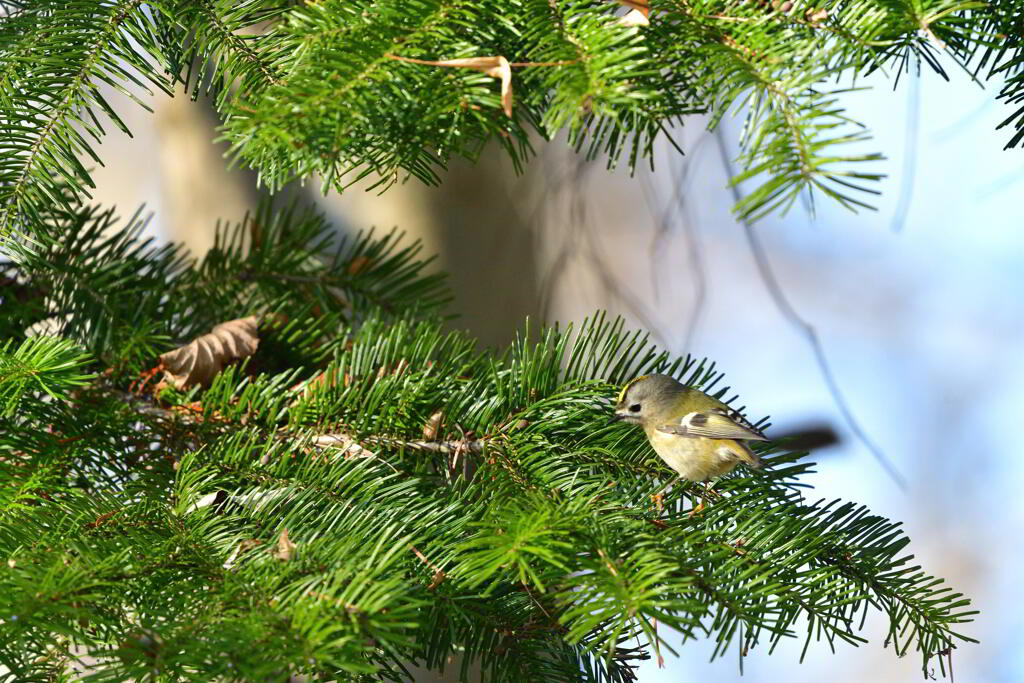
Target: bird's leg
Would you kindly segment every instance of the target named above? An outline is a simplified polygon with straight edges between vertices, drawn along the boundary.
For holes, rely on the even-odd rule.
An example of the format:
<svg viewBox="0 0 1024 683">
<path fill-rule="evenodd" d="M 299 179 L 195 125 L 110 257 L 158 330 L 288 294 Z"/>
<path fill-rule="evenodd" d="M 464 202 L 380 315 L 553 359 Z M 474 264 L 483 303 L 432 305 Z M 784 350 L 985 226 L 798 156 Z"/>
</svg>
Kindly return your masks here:
<svg viewBox="0 0 1024 683">
<path fill-rule="evenodd" d="M 706 502 L 710 502 L 712 492 L 713 482 L 709 481 L 704 484 L 703 495 L 700 495 L 700 503 L 690 511 L 689 516 L 691 517 L 703 511 Z"/>
<path fill-rule="evenodd" d="M 697 514 L 703 511 L 705 506 L 703 498 L 701 499 L 700 503 L 695 507 L 692 508 L 688 515 L 691 518 Z"/>
<path fill-rule="evenodd" d="M 698 494 L 693 497 L 695 501 L 699 496 L 700 500 L 698 505 L 693 506 L 688 516 L 692 518 L 694 516 L 704 510 L 705 504 L 705 500 L 703 495 Z"/>
<path fill-rule="evenodd" d="M 654 493 L 650 495 L 651 499 L 659 513 L 663 510 L 663 500 L 665 491 L 674 484 L 676 480 L 670 480 L 665 483 Z"/>
</svg>

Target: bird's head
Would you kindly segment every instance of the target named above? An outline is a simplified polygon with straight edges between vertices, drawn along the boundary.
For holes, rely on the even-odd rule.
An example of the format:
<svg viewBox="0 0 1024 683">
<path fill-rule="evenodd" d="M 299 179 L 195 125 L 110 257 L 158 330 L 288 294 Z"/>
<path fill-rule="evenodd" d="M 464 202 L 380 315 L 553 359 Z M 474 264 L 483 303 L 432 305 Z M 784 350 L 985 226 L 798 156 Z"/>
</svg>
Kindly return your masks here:
<svg viewBox="0 0 1024 683">
<path fill-rule="evenodd" d="M 639 424 L 663 418 L 679 400 L 686 390 L 685 386 L 671 377 L 663 374 L 653 374 L 637 377 L 624 386 L 619 395 L 611 421 L 622 421 Z"/>
</svg>

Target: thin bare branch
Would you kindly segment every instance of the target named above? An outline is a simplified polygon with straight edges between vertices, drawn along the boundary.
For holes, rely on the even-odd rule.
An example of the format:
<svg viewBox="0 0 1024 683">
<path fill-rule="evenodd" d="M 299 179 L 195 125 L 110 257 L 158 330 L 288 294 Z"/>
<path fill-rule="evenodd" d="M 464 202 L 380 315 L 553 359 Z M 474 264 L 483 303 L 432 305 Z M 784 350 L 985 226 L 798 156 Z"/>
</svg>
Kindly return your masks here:
<svg viewBox="0 0 1024 683">
<path fill-rule="evenodd" d="M 767 253 L 756 232 L 747 220 L 739 218 L 763 283 L 783 317 L 799 332 L 804 336 L 811 348 L 820 372 L 838 409 L 851 430 L 900 489 L 906 491 L 907 481 L 881 449 L 862 427 L 849 406 L 828 363 L 820 337 L 815 327 L 798 314 L 781 287 L 768 260 Z M 722 164 L 730 180 L 735 176 L 722 130 L 720 125 L 715 132 Z M 736 203 L 742 198 L 738 186 L 729 184 Z"/>
</svg>

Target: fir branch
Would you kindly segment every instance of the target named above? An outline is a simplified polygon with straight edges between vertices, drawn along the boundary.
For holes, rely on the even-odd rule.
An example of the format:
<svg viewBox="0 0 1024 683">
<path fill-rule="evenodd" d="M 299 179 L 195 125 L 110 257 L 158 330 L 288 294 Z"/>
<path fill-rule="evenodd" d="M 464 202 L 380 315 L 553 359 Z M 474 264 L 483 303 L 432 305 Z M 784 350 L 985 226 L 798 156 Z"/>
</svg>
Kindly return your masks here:
<svg viewBox="0 0 1024 683">
<path fill-rule="evenodd" d="M 385 187 L 408 174 L 433 183 L 452 154 L 474 158 L 487 140 L 496 137 L 519 166 L 532 152 L 527 134 L 532 127 L 548 138 L 567 127 L 571 144 L 591 157 L 603 152 L 612 166 L 624 155 L 631 167 L 653 155 L 654 139 L 688 113 L 711 111 L 716 122 L 731 106 L 750 105 L 742 174 L 761 183 L 738 210 L 750 219 L 787 207 L 802 190 L 814 188 L 852 209 L 866 204 L 857 194 L 871 189 L 880 176 L 854 169 L 878 155 L 837 155 L 837 145 L 868 138 L 824 90 L 831 79 L 852 78 L 894 63 L 900 71 L 922 61 L 945 76 L 938 54 L 946 51 L 962 66 L 991 79 L 1009 75 L 998 97 L 1018 105 L 1019 2 L 991 5 L 965 0 L 787 3 L 774 10 L 750 2 L 654 2 L 648 26 L 621 26 L 610 3 L 593 0 L 519 0 L 509 3 L 415 2 L 355 3 L 332 0 L 312 5 L 256 0 L 229 7 L 217 2 L 153 2 L 153 13 L 127 0 L 117 3 L 14 3 L 0 30 L 4 85 L 13 94 L 2 114 L 11 129 L 7 161 L 0 171 L 0 232 L 36 231 L 44 203 L 56 200 L 67 209 L 90 182 L 80 156 L 95 157 L 89 140 L 102 135 L 96 109 L 124 128 L 91 81 L 96 78 L 123 90 L 142 81 L 117 59 L 163 90 L 169 90 L 159 67 L 198 93 L 204 81 L 215 96 L 234 157 L 258 169 L 271 187 L 316 173 L 338 190 L 374 172 Z M 504 54 L 510 65 L 529 66 L 516 81 L 516 104 L 494 92 L 485 75 L 438 73 L 394 63 L 389 54 L 426 62 Z M 25 72 L 43 46 L 58 55 Z M 1019 110 L 1001 124 L 1020 126 Z M 503 105 L 512 117 L 493 116 Z"/>
<path fill-rule="evenodd" d="M 859 643 L 854 614 L 874 604 L 887 612 L 897 635 L 906 627 L 916 631 L 895 643 L 901 653 L 913 645 L 921 650 L 924 662 L 959 638 L 951 628 L 968 616 L 958 595 L 936 588 L 925 574 L 908 575 L 899 553 L 906 543 L 896 526 L 856 506 L 804 502 L 790 480 L 792 455 L 778 459 L 777 474 L 762 478 L 733 477 L 719 484 L 723 494 L 696 520 L 682 506 L 687 487 L 675 487 L 657 507 L 648 499 L 654 480 L 665 476 L 652 466 L 640 434 L 607 424 L 604 415 L 612 387 L 593 378 L 665 368 L 705 387 L 718 376 L 705 365 L 670 361 L 616 323 L 596 319 L 576 333 L 546 331 L 534 342 L 525 337 L 500 357 L 472 353 L 457 335 L 442 336 L 435 325 L 369 321 L 350 337 L 337 340 L 335 361 L 318 380 L 294 385 L 295 371 L 272 377 L 249 377 L 237 367 L 223 371 L 194 405 L 126 395 L 114 386 L 98 385 L 79 397 L 92 415 L 105 415 L 113 404 L 132 417 L 105 421 L 105 429 L 130 429 L 176 453 L 174 465 L 153 470 L 153 482 L 176 471 L 171 534 L 154 545 L 152 574 L 182 571 L 197 561 L 179 553 L 172 564 L 161 563 L 159 547 L 186 542 L 204 557 L 189 590 L 206 590 L 210 609 L 234 599 L 235 590 L 273 600 L 301 623 L 306 610 L 341 615 L 354 637 L 375 639 L 377 650 L 327 650 L 319 630 L 297 626 L 291 635 L 323 656 L 310 671 L 392 670 L 402 661 L 440 661 L 422 648 L 458 648 L 496 674 L 521 675 L 567 646 L 625 679 L 636 654 L 621 651 L 622 639 L 643 633 L 650 647 L 673 648 L 649 626 L 653 620 L 676 629 L 688 640 L 712 632 L 722 653 L 744 625 L 743 648 L 791 636 L 799 615 L 831 642 Z M 336 576 L 390 577 L 417 586 L 389 611 L 428 603 L 433 613 L 466 625 L 439 642 L 432 621 L 376 622 L 380 607 Z M 88 531 L 113 539 L 130 532 L 138 515 L 109 506 L 74 512 Z M 0 524 L 0 542 L 11 534 L 22 543 L 32 508 L 7 506 L 10 528 Z M 206 635 L 184 633 L 174 620 L 151 635 L 155 643 L 188 642 Z M 169 660 L 169 666 L 211 666 L 200 642 L 195 656 Z M 285 528 L 294 547 L 278 559 L 267 550 Z M 473 465 L 459 477 L 448 477 L 454 450 Z M 234 660 L 242 672 L 260 671 L 269 659 Z M 142 590 L 143 575 L 120 571 L 118 581 Z M 106 432 L 72 434 L 83 451 Z M 352 573 L 366 559 L 384 557 L 369 574 Z M 81 600 L 80 593 L 53 593 L 54 605 Z M 42 453 L 45 447 L 8 443 L 20 453 Z M 303 425 L 345 425 L 345 431 L 323 432 Z M 62 492 L 54 503 L 79 505 Z M 23 614 L 26 605 L 13 603 L 4 608 Z M 65 543 L 49 531 L 48 547 Z M 114 574 L 93 575 L 97 587 Z M 460 423 L 485 436 L 468 436 Z M 107 556 L 102 542 L 93 551 Z"/>
<path fill-rule="evenodd" d="M 71 390 L 88 384 L 93 377 L 81 371 L 88 362 L 89 357 L 75 348 L 74 344 L 64 339 L 42 337 L 24 340 L 17 348 L 13 348 L 13 342 L 9 340 L 0 347 L 0 417 L 8 418 L 14 415 L 25 396 L 34 392 L 44 394 L 55 400 L 67 400 Z"/>
<path fill-rule="evenodd" d="M 81 159 L 83 155 L 99 161 L 88 140 L 98 141 L 103 132 L 96 113 L 103 112 L 120 130 L 128 130 L 99 92 L 96 80 L 126 92 L 132 87 L 147 87 L 128 69 L 133 69 L 157 88 L 166 89 L 166 84 L 145 55 L 136 52 L 125 44 L 132 38 L 140 42 L 144 48 L 153 46 L 152 28 L 141 0 L 121 0 L 114 2 L 37 3 L 12 16 L 5 17 L 0 25 L 0 55 L 5 65 L 3 86 L 7 92 L 0 114 L 8 129 L 0 154 L 0 240 L 35 232 L 47 203 L 57 203 L 65 208 L 72 206 L 64 186 L 73 197 L 87 192 L 83 188 L 93 185 Z M 116 60 L 126 59 L 127 69 Z M 33 38 L 25 41 L 23 31 Z"/>
<path fill-rule="evenodd" d="M 223 106 L 240 91 L 255 92 L 282 83 L 281 53 L 268 45 L 264 27 L 278 21 L 289 5 L 276 0 L 261 0 L 228 4 L 204 0 L 195 1 L 168 0 L 154 5 L 160 13 L 159 24 L 164 35 L 164 50 L 168 70 L 187 90 L 192 89 L 194 98 L 205 87 L 207 93 L 213 93 L 219 106 Z"/>
</svg>

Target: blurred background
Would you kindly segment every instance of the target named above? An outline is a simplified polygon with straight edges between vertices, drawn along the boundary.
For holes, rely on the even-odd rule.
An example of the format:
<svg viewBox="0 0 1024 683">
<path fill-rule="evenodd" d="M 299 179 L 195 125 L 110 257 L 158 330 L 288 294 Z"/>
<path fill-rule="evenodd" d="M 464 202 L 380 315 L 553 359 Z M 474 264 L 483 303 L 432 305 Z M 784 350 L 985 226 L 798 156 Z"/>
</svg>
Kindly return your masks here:
<svg viewBox="0 0 1024 683">
<path fill-rule="evenodd" d="M 536 142 L 537 156 L 518 177 L 495 148 L 477 165 L 456 161 L 438 189 L 412 181 L 380 195 L 359 190 L 321 196 L 317 182 L 287 190 L 321 206 L 342 232 L 398 226 L 439 256 L 437 267 L 450 272 L 458 324 L 493 346 L 508 343 L 526 318 L 575 322 L 599 308 L 624 316 L 674 353 L 711 357 L 755 418 L 769 413 L 778 430 L 825 419 L 842 432 L 842 445 L 818 452 L 812 495 L 861 501 L 881 514 L 904 521 L 919 563 L 973 599 L 982 614 L 962 631 L 982 642 L 953 653 L 956 681 L 1024 681 L 1024 627 L 1020 532 L 1024 525 L 1024 459 L 1017 433 L 1024 421 L 1024 239 L 1019 151 L 1002 151 L 1007 133 L 994 131 L 1008 110 L 993 101 L 995 83 L 986 92 L 953 70 L 952 84 L 932 75 L 906 76 L 897 92 L 882 78 L 844 99 L 850 114 L 876 133 L 864 151 L 882 151 L 890 158 L 875 168 L 887 174 L 875 211 L 853 214 L 817 196 L 814 218 L 801 202 L 785 217 L 772 216 L 747 230 L 732 217 L 725 159 L 733 158 L 740 119 L 726 119 L 721 137 L 706 131 L 706 121 L 696 116 L 672 132 L 686 158 L 664 143 L 658 151 L 654 170 L 608 172 L 602 159 L 586 164 L 561 142 Z M 217 220 L 238 221 L 262 196 L 254 173 L 226 168 L 209 104 L 182 96 L 148 98 L 153 115 L 107 92 L 136 138 L 110 134 L 99 152 L 107 167 L 96 169 L 95 201 L 129 214 L 142 202 L 154 214 L 150 226 L 155 239 L 186 242 L 197 256 L 211 245 Z M 797 666 L 802 642 L 796 639 L 769 657 L 764 647 L 745 656 L 743 681 L 910 681 L 922 678 L 916 652 L 900 660 L 883 648 L 885 621 L 877 618 L 867 626 L 871 643 L 863 647 L 813 645 L 803 666 Z M 711 642 L 688 643 L 660 669 L 652 660 L 639 671 L 640 682 L 741 680 L 736 648 L 710 663 Z M 860 426 L 908 482 L 901 491 L 844 419 L 807 334 L 811 328 L 844 399 Z M 792 310 L 788 314 L 764 279 L 768 267 Z M 763 250 L 757 264 L 750 239 Z"/>
</svg>

